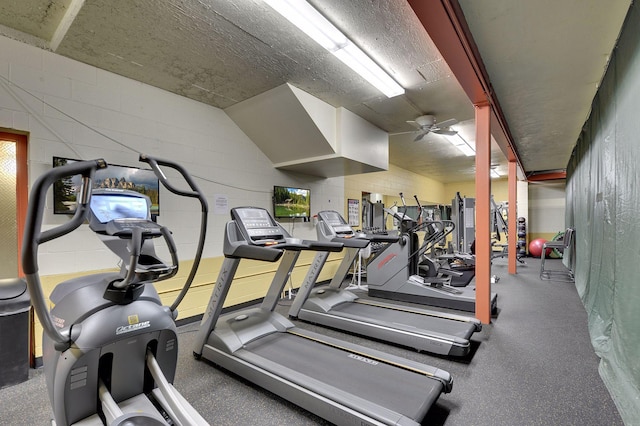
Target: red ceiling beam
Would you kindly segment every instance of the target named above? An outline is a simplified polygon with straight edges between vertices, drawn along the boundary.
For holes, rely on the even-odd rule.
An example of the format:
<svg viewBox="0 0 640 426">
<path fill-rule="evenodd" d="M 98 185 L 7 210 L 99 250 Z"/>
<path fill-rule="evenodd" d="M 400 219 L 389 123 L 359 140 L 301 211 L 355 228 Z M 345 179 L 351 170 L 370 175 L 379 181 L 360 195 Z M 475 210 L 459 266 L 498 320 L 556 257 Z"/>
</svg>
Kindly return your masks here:
<svg viewBox="0 0 640 426">
<path fill-rule="evenodd" d="M 475 105 L 481 105 L 488 102 L 491 106 L 493 136 L 508 160 L 517 162 L 522 172 L 524 171 L 505 118 L 497 98 L 493 92 L 489 77 L 465 19 L 461 8 L 457 0 L 408 0 L 416 15 L 467 95 L 471 102 Z"/>
<path fill-rule="evenodd" d="M 533 182 L 546 181 L 551 180 L 566 179 L 566 171 L 554 171 L 552 172 L 543 172 L 532 174 L 527 176 L 527 182 Z"/>
</svg>

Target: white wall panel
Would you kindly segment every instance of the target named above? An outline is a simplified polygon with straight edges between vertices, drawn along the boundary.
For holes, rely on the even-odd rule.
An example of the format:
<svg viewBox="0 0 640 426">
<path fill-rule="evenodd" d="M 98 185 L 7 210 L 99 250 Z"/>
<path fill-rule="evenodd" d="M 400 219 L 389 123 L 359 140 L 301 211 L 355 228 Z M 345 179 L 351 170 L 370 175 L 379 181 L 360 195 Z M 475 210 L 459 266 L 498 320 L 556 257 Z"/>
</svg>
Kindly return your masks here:
<svg viewBox="0 0 640 426">
<path fill-rule="evenodd" d="M 33 183 L 38 176 L 51 167 L 53 156 L 85 159 L 102 158 L 113 164 L 144 167 L 138 160 L 137 151 L 177 161 L 192 172 L 208 199 L 212 211 L 215 194 L 227 196 L 229 206 L 253 205 L 271 209 L 273 185 L 290 185 L 312 188 L 312 214 L 325 207 L 343 211 L 343 178 L 326 179 L 276 170 L 262 152 L 222 110 L 134 81 L 4 37 L 0 37 L 0 73 L 19 87 L 0 85 L 0 126 L 29 132 L 29 182 Z M 42 275 L 76 272 L 114 267 L 117 260 L 87 227 L 83 226 L 79 231 L 55 241 L 42 245 L 40 263 Z M 177 197 L 161 188 L 159 222 L 173 230 L 181 259 L 190 259 L 195 249 L 198 205 Z M 216 215 L 211 211 L 205 257 L 221 256 L 224 224 L 229 220 L 228 212 Z M 297 222 L 293 228 L 297 237 L 316 238 L 312 222 Z M 50 209 L 44 215 L 45 228 L 50 228 L 67 220 L 68 216 L 54 215 Z M 54 107 L 79 121 L 74 120 L 56 111 Z M 36 97 L 25 94 L 20 88 L 27 90 Z M 53 205 L 49 195 L 48 209 Z M 24 105 L 14 99 L 18 95 Z"/>
</svg>

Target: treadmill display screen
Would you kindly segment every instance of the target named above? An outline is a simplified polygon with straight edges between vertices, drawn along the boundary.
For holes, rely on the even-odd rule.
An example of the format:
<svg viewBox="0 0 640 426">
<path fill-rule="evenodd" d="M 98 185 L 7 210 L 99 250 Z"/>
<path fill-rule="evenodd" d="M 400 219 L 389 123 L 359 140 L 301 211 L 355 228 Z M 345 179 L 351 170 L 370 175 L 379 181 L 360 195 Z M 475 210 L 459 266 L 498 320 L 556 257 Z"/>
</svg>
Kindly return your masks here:
<svg viewBox="0 0 640 426">
<path fill-rule="evenodd" d="M 338 212 L 334 211 L 323 211 L 318 213 L 319 219 L 330 227 L 337 236 L 345 238 L 351 238 L 354 234 L 353 229 Z"/>
<path fill-rule="evenodd" d="M 90 207 L 93 214 L 101 223 L 106 223 L 115 219 L 141 219 L 145 220 L 150 218 L 149 207 L 145 198 L 117 195 L 104 195 L 94 194 L 91 198 Z"/>
<path fill-rule="evenodd" d="M 346 224 L 346 223 L 342 217 L 336 212 L 332 211 L 328 212 L 322 212 L 321 215 L 321 219 L 331 226 L 337 226 Z"/>
<path fill-rule="evenodd" d="M 266 210 L 254 208 L 240 208 L 235 210 L 237 213 L 240 220 L 246 229 L 250 229 L 263 228 L 274 226 Z"/>
<path fill-rule="evenodd" d="M 246 235 L 250 238 L 250 242 L 257 245 L 266 245 L 273 244 L 284 241 L 285 237 L 282 230 L 265 209 L 250 207 L 233 208 L 231 214 L 232 218 L 237 222 L 240 227 L 245 229 Z"/>
</svg>

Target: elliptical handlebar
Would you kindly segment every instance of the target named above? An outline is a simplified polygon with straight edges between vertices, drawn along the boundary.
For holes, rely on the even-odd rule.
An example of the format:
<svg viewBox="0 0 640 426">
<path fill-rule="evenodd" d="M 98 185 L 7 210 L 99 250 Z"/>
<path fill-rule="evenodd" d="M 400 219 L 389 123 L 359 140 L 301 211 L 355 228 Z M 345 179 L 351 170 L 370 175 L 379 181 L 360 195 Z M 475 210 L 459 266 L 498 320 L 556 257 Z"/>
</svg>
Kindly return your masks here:
<svg viewBox="0 0 640 426">
<path fill-rule="evenodd" d="M 401 222 L 404 221 L 413 221 L 415 220 L 404 213 L 394 211 L 388 208 L 383 208 L 383 211 L 394 218 L 395 219 Z"/>
<path fill-rule="evenodd" d="M 208 210 L 207 202 L 197 185 L 188 172 L 180 165 L 174 162 L 168 160 L 156 158 L 145 154 L 140 154 L 139 161 L 146 163 L 152 168 L 156 175 L 165 187 L 174 194 L 194 198 L 199 198 L 204 207 L 203 210 Z M 177 188 L 171 184 L 159 166 L 164 166 L 169 167 L 179 172 L 184 179 L 188 184 L 192 190 L 192 192 L 185 191 Z"/>
<path fill-rule="evenodd" d="M 50 241 L 65 235 L 78 228 L 85 220 L 88 211 L 87 207 L 91 198 L 92 180 L 96 170 L 106 168 L 108 164 L 102 159 L 80 161 L 53 168 L 42 175 L 37 179 L 32 188 L 26 218 L 21 259 L 32 303 L 45 332 L 56 344 L 68 347 L 70 339 L 58 331 L 54 325 L 49 313 L 38 271 L 38 250 L 39 244 Z M 82 184 L 80 192 L 77 198 L 77 207 L 74 215 L 68 222 L 46 231 L 42 231 L 42 222 L 46 201 L 46 195 L 49 188 L 56 180 L 82 174 Z"/>
<path fill-rule="evenodd" d="M 438 220 L 436 221 L 424 221 L 420 226 L 415 229 L 416 231 L 423 230 L 429 227 L 433 227 L 433 232 L 425 234 L 423 243 L 418 250 L 419 257 L 430 251 L 439 243 L 445 241 L 447 236 L 451 234 L 455 229 L 455 223 L 450 220 Z"/>
<path fill-rule="evenodd" d="M 131 229 L 131 245 L 130 243 L 131 251 L 128 272 L 123 281 L 118 283 L 114 283 L 114 287 L 119 288 L 124 288 L 130 285 L 130 283 L 134 280 L 136 268 L 138 264 L 143 239 L 142 238 L 142 231 L 140 227 L 135 227 Z"/>
<path fill-rule="evenodd" d="M 23 238 L 22 264 L 25 274 L 32 274 L 38 272 L 37 256 L 38 244 L 58 238 L 71 232 L 76 229 L 84 222 L 91 195 L 91 182 L 96 170 L 108 167 L 107 163 L 102 159 L 76 162 L 53 168 L 38 178 L 32 188 L 27 213 Z M 80 192 L 77 198 L 77 206 L 74 216 L 68 222 L 46 231 L 41 230 L 43 214 L 46 202 L 46 195 L 49 188 L 56 180 L 82 174 L 82 184 Z"/>
<path fill-rule="evenodd" d="M 167 244 L 168 249 L 172 260 L 172 264 L 174 267 L 171 273 L 161 277 L 161 280 L 167 279 L 173 277 L 177 272 L 179 263 L 177 255 L 177 249 L 174 241 L 171 235 L 171 231 L 167 227 L 163 226 L 160 229 L 160 230 Z"/>
<path fill-rule="evenodd" d="M 190 273 L 181 291 L 174 302 L 170 307 L 171 312 L 175 311 L 184 298 L 192 283 L 195 277 L 204 249 L 208 219 L 208 203 L 203 193 L 188 172 L 180 165 L 176 163 L 165 159 L 161 159 L 144 154 L 140 154 L 139 161 L 149 164 L 152 169 L 165 188 L 177 195 L 193 198 L 197 198 L 200 201 L 202 214 L 201 219 L 201 229 L 200 236 L 194 259 Z M 174 169 L 180 174 L 190 187 L 191 191 L 182 190 L 177 188 L 170 183 L 160 166 L 165 166 Z M 169 247 L 173 260 L 175 253 L 175 244 L 172 248 L 170 243 Z M 165 234 L 165 240 L 169 241 Z"/>
</svg>

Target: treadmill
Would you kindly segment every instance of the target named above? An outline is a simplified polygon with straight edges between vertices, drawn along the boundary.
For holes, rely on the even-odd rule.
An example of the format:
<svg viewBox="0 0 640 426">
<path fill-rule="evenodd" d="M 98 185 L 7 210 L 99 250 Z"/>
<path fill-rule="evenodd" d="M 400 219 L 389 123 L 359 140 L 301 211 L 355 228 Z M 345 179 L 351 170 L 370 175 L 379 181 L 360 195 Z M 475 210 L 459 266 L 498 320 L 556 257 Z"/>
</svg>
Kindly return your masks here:
<svg viewBox="0 0 640 426">
<path fill-rule="evenodd" d="M 290 317 L 317 324 L 330 327 L 440 355 L 455 356 L 466 356 L 470 350 L 470 336 L 475 332 L 481 330 L 481 322 L 472 317 L 428 310 L 364 299 L 344 288 L 348 283 L 345 279 L 360 250 L 365 248 L 371 242 L 395 242 L 399 238 L 380 234 L 358 235 L 337 211 L 322 211 L 317 214 L 318 220 L 316 227 L 319 241 L 339 242 L 345 246 L 345 254 L 335 275 L 328 286 L 314 287 L 324 264 L 329 256 L 329 252 L 317 252 L 303 283 L 298 291 L 289 312 Z"/>
<path fill-rule="evenodd" d="M 251 207 L 241 207 L 231 209 L 232 220 L 226 224 L 223 249 L 225 258 L 196 338 L 194 357 L 208 360 L 335 424 L 342 425 L 418 425 L 441 394 L 451 391 L 452 379 L 448 372 L 420 363 L 295 327 L 291 321 L 274 311 L 287 280 L 302 250 L 316 250 L 333 252 L 342 250 L 342 244 L 294 239 L 272 217 L 266 209 Z M 263 301 L 258 307 L 248 308 L 221 315 L 221 311 L 241 259 L 250 259 L 269 262 L 281 261 Z"/>
<path fill-rule="evenodd" d="M 366 268 L 366 278 L 368 293 L 371 297 L 377 297 L 426 305 L 470 312 L 475 312 L 476 298 L 474 285 L 463 287 L 454 287 L 450 285 L 452 273 L 456 275 L 456 271 L 449 270 L 446 277 L 422 275 L 419 269 L 419 260 L 421 249 L 416 232 L 422 229 L 430 222 L 423 222 L 420 227 L 415 221 L 405 215 L 394 213 L 396 218 L 400 221 L 401 236 L 399 242 L 386 244 L 369 259 Z M 493 313 L 497 312 L 497 294 L 492 292 L 490 296 L 490 306 Z"/>
</svg>

